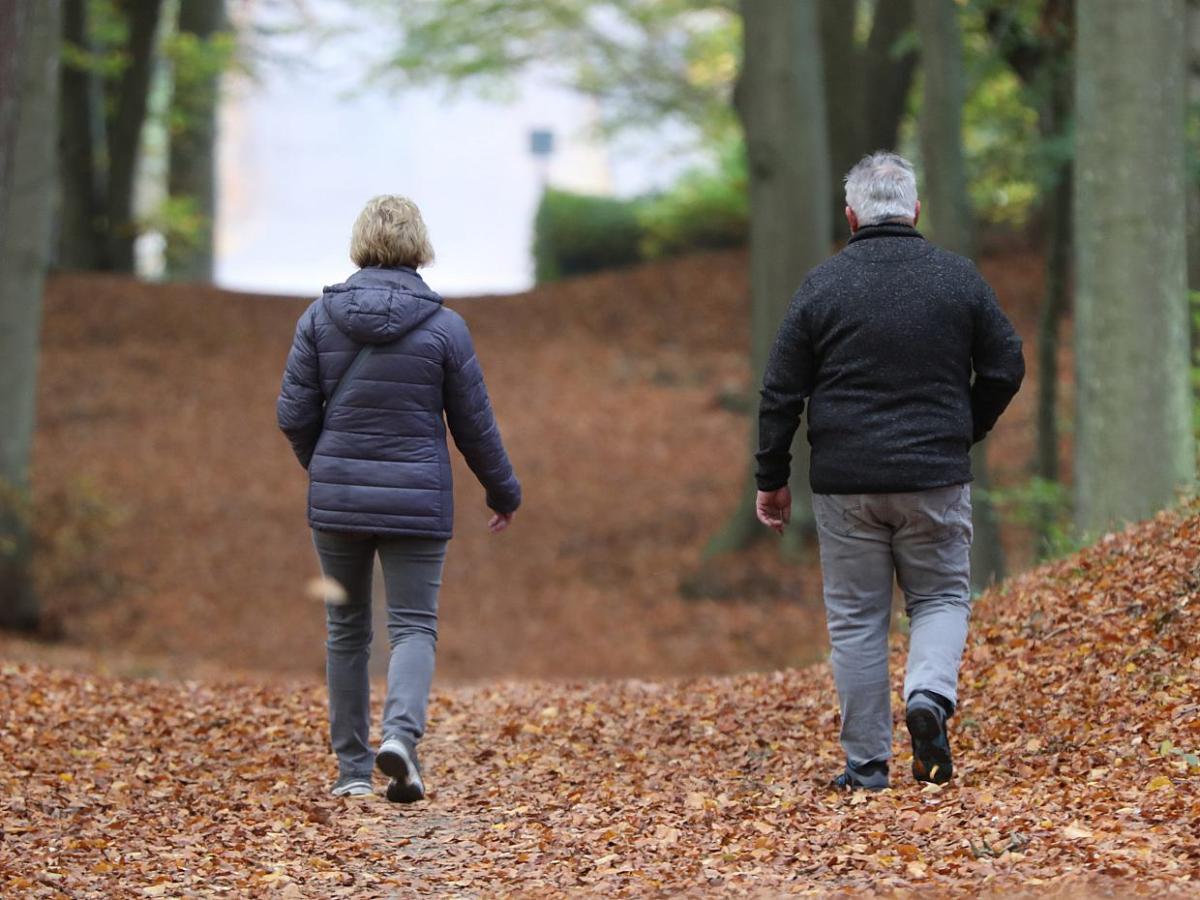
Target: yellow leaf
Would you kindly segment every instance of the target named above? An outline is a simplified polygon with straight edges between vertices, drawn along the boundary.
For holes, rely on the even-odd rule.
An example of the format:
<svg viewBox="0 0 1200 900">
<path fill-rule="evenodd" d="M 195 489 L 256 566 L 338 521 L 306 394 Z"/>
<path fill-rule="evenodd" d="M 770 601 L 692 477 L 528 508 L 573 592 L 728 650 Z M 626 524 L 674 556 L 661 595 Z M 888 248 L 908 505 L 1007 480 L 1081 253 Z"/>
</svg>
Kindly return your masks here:
<svg viewBox="0 0 1200 900">
<path fill-rule="evenodd" d="M 1148 790 L 1158 790 L 1172 787 L 1172 783 L 1169 777 L 1164 775 L 1159 775 L 1151 780 L 1147 786 Z"/>
</svg>

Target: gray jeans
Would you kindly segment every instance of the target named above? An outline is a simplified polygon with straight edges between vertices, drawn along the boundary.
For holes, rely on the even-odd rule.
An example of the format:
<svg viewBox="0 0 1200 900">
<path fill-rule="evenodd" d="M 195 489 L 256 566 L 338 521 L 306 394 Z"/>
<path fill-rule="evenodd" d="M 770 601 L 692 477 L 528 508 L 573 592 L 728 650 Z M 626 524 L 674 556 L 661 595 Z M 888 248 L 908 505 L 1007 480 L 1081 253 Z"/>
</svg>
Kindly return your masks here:
<svg viewBox="0 0 1200 900">
<path fill-rule="evenodd" d="M 969 556 L 972 536 L 970 486 L 965 484 L 911 493 L 848 495 L 814 495 L 832 666 L 839 696 L 842 720 L 841 743 L 852 766 L 891 758 L 892 719 L 888 657 L 888 638 L 892 605 L 893 573 L 905 597 L 910 626 L 909 649 L 904 694 L 905 701 L 917 690 L 933 691 L 956 704 L 958 672 L 971 608 Z"/>
<path fill-rule="evenodd" d="M 423 734 L 435 660 L 438 597 L 447 543 L 444 539 L 402 538 L 314 531 L 314 541 L 324 575 L 345 588 L 346 602 L 327 605 L 327 675 L 330 711 L 330 736 L 342 775 L 371 776 L 374 758 L 369 740 L 370 718 L 370 690 L 368 662 L 372 637 L 371 592 L 375 554 L 379 555 L 386 587 L 388 632 L 391 649 L 382 730 L 383 739 L 398 737 L 417 743 Z"/>
</svg>

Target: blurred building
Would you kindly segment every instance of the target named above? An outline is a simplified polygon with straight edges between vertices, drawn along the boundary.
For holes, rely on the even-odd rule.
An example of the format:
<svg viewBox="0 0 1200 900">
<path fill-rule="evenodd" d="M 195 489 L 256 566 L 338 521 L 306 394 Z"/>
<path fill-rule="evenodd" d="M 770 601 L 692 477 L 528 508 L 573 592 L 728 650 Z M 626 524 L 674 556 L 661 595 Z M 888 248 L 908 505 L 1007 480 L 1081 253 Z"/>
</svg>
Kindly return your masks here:
<svg viewBox="0 0 1200 900">
<path fill-rule="evenodd" d="M 595 102 L 531 76 L 522 78 L 512 103 L 488 102 L 464 91 L 451 98 L 438 88 L 396 92 L 364 85 L 363 36 L 344 23 L 345 7 L 336 0 L 318 0 L 307 7 L 315 19 L 313 32 L 282 38 L 284 62 L 261 64 L 254 80 L 237 78 L 228 87 L 221 117 L 217 279 L 225 287 L 309 295 L 353 270 L 346 253 L 350 226 L 364 201 L 377 193 L 403 193 L 418 201 L 425 214 L 439 259 L 426 275 L 432 286 L 449 294 L 517 291 L 532 284 L 531 227 L 543 180 L 529 148 L 532 129 L 552 130 L 555 146 L 546 171 L 551 185 L 587 192 L 633 194 L 668 182 L 681 164 L 667 147 L 630 144 L 614 150 L 596 135 Z M 270 5 L 251 6 L 251 15 L 271 16 Z M 314 38 L 323 27 L 335 33 Z M 371 46 L 380 49 L 378 31 Z"/>
</svg>

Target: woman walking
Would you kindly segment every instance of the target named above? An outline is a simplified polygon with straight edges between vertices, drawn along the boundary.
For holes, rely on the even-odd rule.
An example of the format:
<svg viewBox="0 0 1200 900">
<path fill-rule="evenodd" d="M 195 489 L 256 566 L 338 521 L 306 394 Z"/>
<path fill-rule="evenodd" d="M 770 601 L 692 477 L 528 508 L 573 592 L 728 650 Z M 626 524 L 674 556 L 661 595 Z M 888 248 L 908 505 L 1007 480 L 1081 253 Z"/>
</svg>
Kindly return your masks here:
<svg viewBox="0 0 1200 900">
<path fill-rule="evenodd" d="M 308 517 L 324 576 L 342 587 L 345 596 L 327 604 L 327 666 L 331 741 L 340 766 L 334 796 L 371 794 L 373 764 L 390 777 L 388 800 L 408 803 L 425 797 L 416 748 L 424 731 L 436 647 L 438 590 L 453 518 L 452 478 L 445 426 L 487 493 L 492 533 L 510 525 L 522 495 L 501 440 L 466 323 L 431 290 L 415 270 L 432 262 L 433 254 L 420 212 L 411 200 L 391 195 L 372 198 L 354 223 L 350 256 L 359 269 L 344 283 L 330 287 L 300 316 L 277 405 L 278 423 L 310 477 Z M 368 660 L 372 634 L 370 606 L 372 571 L 378 553 L 386 586 L 390 656 L 380 752 L 371 751 Z"/>
</svg>

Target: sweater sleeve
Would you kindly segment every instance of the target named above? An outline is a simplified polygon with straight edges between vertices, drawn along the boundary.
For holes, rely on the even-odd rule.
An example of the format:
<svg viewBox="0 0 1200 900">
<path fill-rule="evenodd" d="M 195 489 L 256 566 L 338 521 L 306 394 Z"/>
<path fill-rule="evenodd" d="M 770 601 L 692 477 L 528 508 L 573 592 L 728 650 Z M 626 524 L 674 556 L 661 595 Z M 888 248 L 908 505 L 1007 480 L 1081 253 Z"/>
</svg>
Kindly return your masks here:
<svg viewBox="0 0 1200 900">
<path fill-rule="evenodd" d="M 809 291 L 807 281 L 793 297 L 776 337 L 765 368 L 759 412 L 757 467 L 756 481 L 759 489 L 765 491 L 775 490 L 787 484 L 790 476 L 791 448 L 807 399 L 812 391 L 814 375 L 814 357 L 809 321 Z"/>
<path fill-rule="evenodd" d="M 324 409 L 324 398 L 320 385 L 318 361 L 311 312 L 306 312 L 299 320 L 287 360 L 280 394 L 277 401 L 277 423 L 287 437 L 299 462 L 307 469 L 322 429 Z"/>
<path fill-rule="evenodd" d="M 974 442 L 981 441 L 993 427 L 1019 389 L 1025 373 L 1021 339 L 999 305 L 993 289 L 983 281 L 981 291 L 974 309 L 972 351 L 972 365 L 974 376 L 971 391 L 971 402 Z"/>
<path fill-rule="evenodd" d="M 514 512 L 521 504 L 521 488 L 504 447 L 491 405 L 481 369 L 466 322 L 456 316 L 449 333 L 449 344 L 445 362 L 444 403 L 447 422 L 456 445 L 487 494 L 487 505 L 496 512 L 504 514 Z"/>
</svg>

